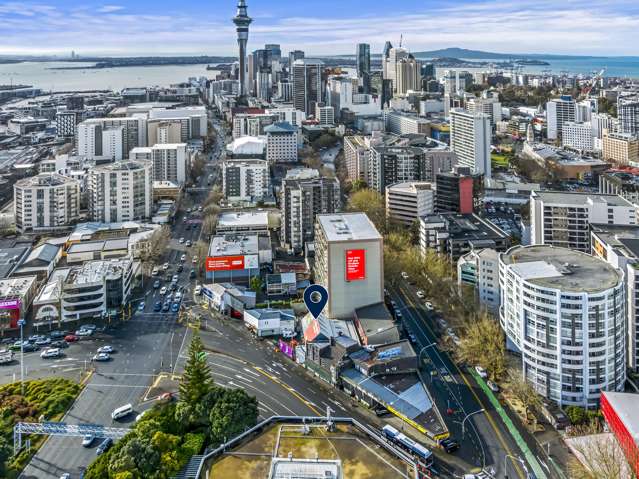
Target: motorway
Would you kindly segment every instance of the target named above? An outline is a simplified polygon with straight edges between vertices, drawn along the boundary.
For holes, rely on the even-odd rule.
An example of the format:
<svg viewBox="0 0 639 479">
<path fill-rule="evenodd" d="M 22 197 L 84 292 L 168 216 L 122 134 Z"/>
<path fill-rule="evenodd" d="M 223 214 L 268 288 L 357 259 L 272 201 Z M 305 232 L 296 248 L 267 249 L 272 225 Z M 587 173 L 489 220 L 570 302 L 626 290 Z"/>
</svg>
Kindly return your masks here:
<svg viewBox="0 0 639 479">
<path fill-rule="evenodd" d="M 414 346 L 419 355 L 423 378 L 444 418 L 452 435 L 462 444 L 462 448 L 471 449 L 475 465 L 491 471 L 496 478 L 505 477 L 504 460 L 506 456 L 520 456 L 520 450 L 487 399 L 472 377 L 453 362 L 448 353 L 439 349 L 437 345 L 438 336 L 435 315 L 424 307 L 421 300 L 415 295 L 416 289 L 402 281 L 391 293 L 403 316 L 404 325 L 416 336 L 417 341 Z M 510 459 L 507 463 L 508 477 L 517 477 L 525 479 L 526 475 L 519 463 Z M 448 407 L 454 411 L 452 415 L 447 414 Z M 461 425 L 466 418 L 464 430 Z"/>
</svg>

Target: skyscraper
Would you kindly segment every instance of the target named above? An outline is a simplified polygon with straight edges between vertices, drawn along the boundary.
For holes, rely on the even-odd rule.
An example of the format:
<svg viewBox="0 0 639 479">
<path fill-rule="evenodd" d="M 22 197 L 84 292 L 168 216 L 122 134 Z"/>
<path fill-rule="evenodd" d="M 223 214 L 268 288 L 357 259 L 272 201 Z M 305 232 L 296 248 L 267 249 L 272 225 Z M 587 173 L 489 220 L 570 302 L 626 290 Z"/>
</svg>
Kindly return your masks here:
<svg viewBox="0 0 639 479">
<path fill-rule="evenodd" d="M 305 56 L 304 52 L 300 50 L 294 50 L 289 52 L 288 57 L 288 65 L 289 73 L 292 77 L 293 66 L 295 61 L 301 59 L 303 59 Z"/>
<path fill-rule="evenodd" d="M 240 85 L 239 90 L 239 97 L 241 98 L 245 96 L 246 92 L 246 49 L 249 31 L 249 26 L 253 20 L 247 15 L 247 8 L 245 0 L 238 0 L 237 13 L 232 22 L 236 25 L 237 38 L 239 49 L 239 81 Z"/>
<path fill-rule="evenodd" d="M 491 157 L 490 153 L 491 131 L 490 120 L 489 116 L 482 113 L 470 113 L 462 109 L 452 109 L 450 116 L 450 141 L 451 149 L 459 156 L 459 165 L 469 167 L 472 174 L 482 174 L 487 178 L 491 178 Z"/>
<path fill-rule="evenodd" d="M 323 62 L 319 60 L 307 59 L 300 59 L 295 61 L 292 68 L 293 76 L 293 97 L 294 107 L 299 110 L 303 111 L 308 115 L 314 114 L 314 104 L 322 101 L 322 76 Z"/>
<path fill-rule="evenodd" d="M 393 47 L 390 41 L 386 41 L 384 47 L 382 54 L 382 65 L 383 79 L 388 79 L 387 63 L 390 53 L 390 51 Z"/>
<path fill-rule="evenodd" d="M 365 43 L 357 44 L 357 75 L 360 80 L 362 93 L 370 93 L 370 75 L 371 71 L 370 52 L 370 45 Z"/>
</svg>

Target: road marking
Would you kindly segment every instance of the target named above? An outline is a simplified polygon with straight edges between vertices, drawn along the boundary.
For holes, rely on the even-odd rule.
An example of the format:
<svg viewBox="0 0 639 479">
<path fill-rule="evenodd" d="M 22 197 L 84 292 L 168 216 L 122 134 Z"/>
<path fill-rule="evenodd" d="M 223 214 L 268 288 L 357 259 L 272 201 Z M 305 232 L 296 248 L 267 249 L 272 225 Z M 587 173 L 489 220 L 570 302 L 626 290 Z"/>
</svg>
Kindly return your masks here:
<svg viewBox="0 0 639 479">
<path fill-rule="evenodd" d="M 252 383 L 252 380 L 250 380 L 238 374 L 237 374 L 234 376 L 240 380 L 250 383 Z"/>
<path fill-rule="evenodd" d="M 312 411 L 319 416 L 321 416 L 320 411 L 301 395 L 294 390 L 287 384 L 278 378 L 268 373 L 258 366 L 254 366 L 254 369 L 265 376 L 283 387 L 296 397 L 302 402 Z"/>
<path fill-rule="evenodd" d="M 246 372 L 257 377 L 259 377 L 259 374 L 254 371 L 251 370 L 247 368 L 243 368 Z"/>
</svg>

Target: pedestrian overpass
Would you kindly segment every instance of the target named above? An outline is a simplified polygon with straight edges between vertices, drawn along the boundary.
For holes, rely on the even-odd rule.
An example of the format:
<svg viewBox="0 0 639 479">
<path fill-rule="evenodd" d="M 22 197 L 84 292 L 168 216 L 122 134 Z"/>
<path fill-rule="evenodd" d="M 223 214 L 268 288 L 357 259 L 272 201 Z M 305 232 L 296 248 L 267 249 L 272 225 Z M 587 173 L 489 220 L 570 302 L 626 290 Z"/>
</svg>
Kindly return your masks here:
<svg viewBox="0 0 639 479">
<path fill-rule="evenodd" d="M 70 437 L 82 437 L 86 435 L 91 435 L 97 438 L 106 439 L 104 438 L 118 439 L 124 436 L 131 429 L 121 428 L 107 427 L 95 424 L 68 424 L 61 422 L 50 422 L 34 423 L 20 422 L 14 425 L 13 432 L 14 456 L 17 455 L 23 446 L 23 440 L 22 435 L 29 434 Z"/>
</svg>

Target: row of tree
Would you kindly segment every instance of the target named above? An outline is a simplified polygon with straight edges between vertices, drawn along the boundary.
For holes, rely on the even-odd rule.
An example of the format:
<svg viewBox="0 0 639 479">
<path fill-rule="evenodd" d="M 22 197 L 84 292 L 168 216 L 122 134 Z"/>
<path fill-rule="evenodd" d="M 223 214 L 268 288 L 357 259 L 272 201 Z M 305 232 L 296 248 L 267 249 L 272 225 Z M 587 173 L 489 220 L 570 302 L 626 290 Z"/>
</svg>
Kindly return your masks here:
<svg viewBox="0 0 639 479">
<path fill-rule="evenodd" d="M 256 424 L 258 415 L 258 404 L 256 398 L 249 396 L 244 390 L 224 388 L 214 385 L 200 336 L 195 335 L 190 344 L 188 357 L 179 387 L 179 397 L 178 402 L 156 406 L 143 416 L 126 436 L 120 440 L 109 450 L 94 461 L 83 476 L 87 479 L 165 479 L 175 476 L 186 464 L 191 456 L 200 453 L 205 446 L 215 447 Z"/>
</svg>

